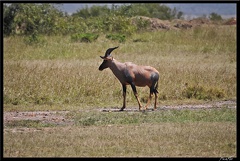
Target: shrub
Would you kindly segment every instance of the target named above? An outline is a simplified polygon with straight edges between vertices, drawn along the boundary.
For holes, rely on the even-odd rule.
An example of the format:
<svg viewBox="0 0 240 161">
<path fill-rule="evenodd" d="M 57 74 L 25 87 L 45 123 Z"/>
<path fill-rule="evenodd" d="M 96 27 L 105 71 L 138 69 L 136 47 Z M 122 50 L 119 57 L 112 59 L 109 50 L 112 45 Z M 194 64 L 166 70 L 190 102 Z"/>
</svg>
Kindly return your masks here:
<svg viewBox="0 0 240 161">
<path fill-rule="evenodd" d="M 105 17 L 102 19 L 103 23 L 103 31 L 106 33 L 117 33 L 130 35 L 134 33 L 136 30 L 136 26 L 132 25 L 131 18 L 126 17 L 122 16 L 107 16 L 109 17 Z"/>
<path fill-rule="evenodd" d="M 212 12 L 209 17 L 210 20 L 214 21 L 218 21 L 222 20 L 222 19 L 221 15 L 220 15 L 216 13 Z"/>
<path fill-rule="evenodd" d="M 126 41 L 126 36 L 121 34 L 109 34 L 105 36 L 107 37 L 105 38 L 112 40 L 118 40 L 120 44 L 121 43 Z"/>
<path fill-rule="evenodd" d="M 75 42 L 92 42 L 96 40 L 97 40 L 97 39 L 99 35 L 98 34 L 88 33 L 81 33 L 79 34 L 78 32 L 77 34 L 74 34 L 71 36 L 71 40 Z"/>
</svg>

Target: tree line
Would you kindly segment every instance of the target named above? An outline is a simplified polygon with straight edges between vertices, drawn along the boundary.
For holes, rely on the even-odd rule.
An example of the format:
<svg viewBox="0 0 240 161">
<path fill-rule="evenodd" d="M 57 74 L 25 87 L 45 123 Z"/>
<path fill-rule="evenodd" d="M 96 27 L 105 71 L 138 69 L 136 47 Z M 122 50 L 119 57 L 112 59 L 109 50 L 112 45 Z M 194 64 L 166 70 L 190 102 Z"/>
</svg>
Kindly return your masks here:
<svg viewBox="0 0 240 161">
<path fill-rule="evenodd" d="M 65 13 L 57 7 L 62 4 L 44 3 L 11 3 L 3 5 L 3 30 L 4 36 L 15 35 L 13 34 L 32 35 L 37 34 L 50 35 L 54 35 L 59 34 L 63 35 L 77 33 L 88 32 L 99 33 L 103 32 L 104 33 L 115 32 L 129 34 L 133 33 L 146 27 L 148 22 L 142 22 L 145 20 L 139 20 L 139 22 L 134 25 L 132 23 L 131 18 L 135 16 L 142 16 L 153 17 L 165 20 L 169 20 L 177 18 L 181 18 L 183 16 L 183 12 L 175 10 L 177 8 L 172 9 L 164 5 L 151 3 L 151 4 L 144 3 L 123 5 L 112 5 L 111 7 L 96 5 L 90 7 L 86 6 L 86 7 L 77 11 L 71 15 Z"/>
<path fill-rule="evenodd" d="M 119 5 L 112 4 L 110 8 L 106 5 L 94 5 L 90 7 L 86 6 L 83 8 L 78 10 L 71 15 L 60 10 L 61 4 L 51 3 L 9 3 L 3 5 L 3 33 L 4 37 L 14 35 L 22 35 L 26 36 L 25 40 L 27 44 L 38 43 L 44 40 L 40 37 L 43 35 L 70 35 L 72 41 L 89 42 L 95 41 L 100 33 L 105 34 L 107 39 L 116 40 L 123 43 L 127 37 L 132 34 L 137 32 L 147 30 L 151 23 L 145 19 L 139 18 L 139 16 L 144 16 L 152 18 L 158 18 L 164 20 L 183 19 L 183 12 L 177 10 L 176 8 L 172 9 L 165 5 L 153 3 L 139 3 Z M 208 18 L 212 20 L 222 20 L 221 16 L 213 12 Z"/>
</svg>

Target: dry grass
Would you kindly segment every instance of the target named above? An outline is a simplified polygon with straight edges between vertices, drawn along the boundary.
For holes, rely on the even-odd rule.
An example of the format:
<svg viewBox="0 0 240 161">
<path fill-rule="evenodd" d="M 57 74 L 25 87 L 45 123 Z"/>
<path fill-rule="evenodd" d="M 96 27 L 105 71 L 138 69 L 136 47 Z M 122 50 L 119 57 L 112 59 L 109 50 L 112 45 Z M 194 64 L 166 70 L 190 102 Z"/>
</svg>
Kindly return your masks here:
<svg viewBox="0 0 240 161">
<path fill-rule="evenodd" d="M 71 43 L 68 37 L 50 37 L 46 38 L 47 43 L 42 45 L 26 46 L 22 37 L 12 37 L 4 39 L 4 104 L 9 105 L 39 104 L 58 105 L 67 104 L 81 106 L 121 106 L 122 101 L 121 86 L 109 69 L 102 72 L 97 70 L 102 61 L 98 56 L 104 54 L 107 48 L 119 45 L 113 41 L 106 40 L 102 34 L 97 42 L 89 43 Z M 137 64 L 154 66 L 160 73 L 159 91 L 160 95 L 159 100 L 165 101 L 194 99 L 199 100 L 236 99 L 236 37 L 235 28 L 229 26 L 212 28 L 186 30 L 180 31 L 166 31 L 135 35 L 124 44 L 120 44 L 120 48 L 113 52 L 113 56 L 120 61 L 131 61 Z M 146 88 L 138 88 L 140 98 L 145 103 L 150 89 Z M 128 92 L 128 105 L 136 105 L 136 101 L 129 87 Z M 132 42 L 135 38 L 147 40 L 147 42 Z"/>
<path fill-rule="evenodd" d="M 165 157 L 236 157 L 236 128 L 235 124 L 226 122 L 220 123 L 215 122 L 211 123 L 196 122 L 192 123 L 167 123 L 132 125 L 114 125 L 102 126 L 76 127 L 40 128 L 36 131 L 28 130 L 17 132 L 11 132 L 11 130 L 5 130 L 4 135 L 4 157 L 104 157 L 140 157 L 144 156 Z"/>
</svg>

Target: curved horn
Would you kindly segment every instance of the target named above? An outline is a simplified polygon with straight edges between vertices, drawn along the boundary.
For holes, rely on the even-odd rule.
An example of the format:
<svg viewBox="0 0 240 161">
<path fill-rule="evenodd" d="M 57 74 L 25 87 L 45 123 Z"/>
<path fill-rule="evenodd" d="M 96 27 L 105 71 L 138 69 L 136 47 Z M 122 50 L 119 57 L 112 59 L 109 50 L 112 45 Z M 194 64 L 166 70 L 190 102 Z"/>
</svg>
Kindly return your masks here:
<svg viewBox="0 0 240 161">
<path fill-rule="evenodd" d="M 110 48 L 106 51 L 104 58 L 105 57 L 109 56 L 112 51 L 117 48 L 119 47 L 117 46 L 118 47 Z"/>
</svg>

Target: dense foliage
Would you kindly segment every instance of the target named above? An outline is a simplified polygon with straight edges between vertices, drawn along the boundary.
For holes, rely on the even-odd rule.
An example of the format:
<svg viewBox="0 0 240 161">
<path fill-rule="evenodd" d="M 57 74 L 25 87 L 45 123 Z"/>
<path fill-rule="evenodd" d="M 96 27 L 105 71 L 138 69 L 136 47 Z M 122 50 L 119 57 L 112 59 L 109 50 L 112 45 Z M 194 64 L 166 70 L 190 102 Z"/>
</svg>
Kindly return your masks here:
<svg viewBox="0 0 240 161">
<path fill-rule="evenodd" d="M 15 3 L 8 5 L 4 4 L 3 21 L 3 30 L 5 35 L 15 34 L 19 33 L 28 35 L 31 34 L 41 33 L 48 34 L 53 34 L 59 32 L 57 28 L 61 28 L 60 24 L 61 22 L 64 17 L 63 13 L 61 12 L 50 4 L 44 3 L 45 4 L 21 3 Z"/>
<path fill-rule="evenodd" d="M 10 4 L 4 4 L 3 9 L 3 26 L 4 36 L 15 35 L 13 34 L 32 35 L 36 35 L 40 34 L 49 35 L 62 35 L 80 33 L 109 33 L 131 34 L 137 31 L 147 27 L 147 23 L 143 20 L 134 25 L 131 22 L 131 17 L 138 16 L 143 16 L 154 17 L 166 20 L 177 18 L 181 18 L 183 14 L 182 12 L 178 12 L 175 8 L 172 10 L 168 7 L 164 5 L 158 4 L 131 4 L 118 6 L 113 4 L 111 8 L 105 6 L 93 6 L 89 8 L 87 6 L 84 8 L 71 15 L 64 13 L 58 9 L 56 4 L 42 3 L 14 3 Z"/>
<path fill-rule="evenodd" d="M 158 4 L 154 3 L 135 3 L 137 4 L 124 5 L 118 6 L 113 4 L 111 8 L 111 9 L 106 6 L 93 6 L 90 8 L 86 7 L 86 8 L 80 10 L 73 14 L 73 16 L 79 16 L 85 18 L 103 16 L 108 16 L 109 14 L 120 15 L 128 17 L 139 16 L 144 16 L 157 18 L 165 20 L 170 20 L 176 18 L 181 18 L 183 14 L 183 12 L 179 11 L 178 13 L 175 7 L 173 10 L 165 5 Z"/>
</svg>

